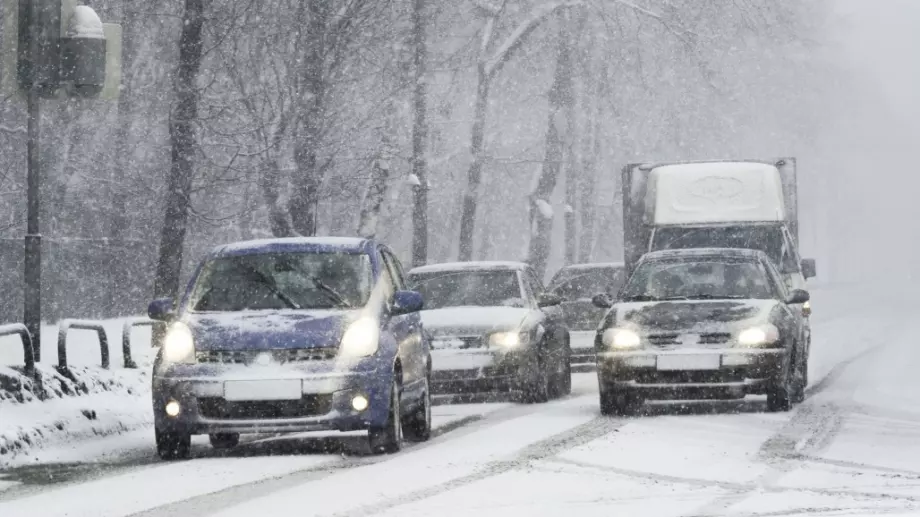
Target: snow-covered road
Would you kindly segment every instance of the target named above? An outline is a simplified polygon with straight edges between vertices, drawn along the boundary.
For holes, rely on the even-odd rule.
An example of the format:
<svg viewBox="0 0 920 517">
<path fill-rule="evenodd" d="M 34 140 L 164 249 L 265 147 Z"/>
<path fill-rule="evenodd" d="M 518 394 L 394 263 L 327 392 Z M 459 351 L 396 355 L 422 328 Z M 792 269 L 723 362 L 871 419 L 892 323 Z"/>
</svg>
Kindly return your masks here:
<svg viewBox="0 0 920 517">
<path fill-rule="evenodd" d="M 317 452 L 324 441 L 290 439 L 252 442 L 229 454 L 216 454 L 200 441 L 192 461 L 173 463 L 154 462 L 148 429 L 37 453 L 34 465 L 0 473 L 0 516 L 251 516 L 255 515 L 426 516 L 588 516 L 819 515 L 905 515 L 920 513 L 920 381 L 920 347 L 916 347 L 909 296 L 850 288 L 816 295 L 811 385 L 806 403 L 785 414 L 767 414 L 762 399 L 717 403 L 649 405 L 642 416 L 631 418 L 601 418 L 597 406 L 596 382 L 593 374 L 577 374 L 573 396 L 544 405 L 491 404 L 437 407 L 438 437 L 389 457 L 366 457 Z"/>
</svg>

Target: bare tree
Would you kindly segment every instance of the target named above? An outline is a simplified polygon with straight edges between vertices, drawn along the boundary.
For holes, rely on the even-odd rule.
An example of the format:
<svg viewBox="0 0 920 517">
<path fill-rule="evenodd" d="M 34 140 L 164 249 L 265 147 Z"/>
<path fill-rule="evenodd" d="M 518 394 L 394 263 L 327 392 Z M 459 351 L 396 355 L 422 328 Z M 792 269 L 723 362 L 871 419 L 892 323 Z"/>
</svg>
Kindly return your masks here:
<svg viewBox="0 0 920 517">
<path fill-rule="evenodd" d="M 413 111 L 412 160 L 412 170 L 417 184 L 414 190 L 412 262 L 414 266 L 424 265 L 428 258 L 428 182 L 427 148 L 428 130 L 426 77 L 428 56 L 427 43 L 427 23 L 426 0 L 414 0 L 413 17 L 414 66 Z"/>
<path fill-rule="evenodd" d="M 185 238 L 187 231 L 192 181 L 194 170 L 194 156 L 197 146 L 195 130 L 195 123 L 198 118 L 198 95 L 197 82 L 202 62 L 203 40 L 203 30 L 207 0 L 185 0 L 182 29 L 179 44 L 179 61 L 174 80 L 174 93 L 176 101 L 170 121 L 170 134 L 172 163 L 167 180 L 165 214 L 161 234 L 154 290 L 156 296 L 174 297 L 178 294 Z"/>
</svg>

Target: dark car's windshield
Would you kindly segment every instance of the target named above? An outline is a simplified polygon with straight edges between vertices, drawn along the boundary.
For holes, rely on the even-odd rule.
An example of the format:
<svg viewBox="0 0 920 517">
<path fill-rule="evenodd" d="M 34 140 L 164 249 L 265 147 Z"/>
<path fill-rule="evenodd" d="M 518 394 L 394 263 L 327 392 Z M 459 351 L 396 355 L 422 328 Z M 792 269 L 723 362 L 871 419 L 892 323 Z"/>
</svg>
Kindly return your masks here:
<svg viewBox="0 0 920 517">
<path fill-rule="evenodd" d="M 217 258 L 206 263 L 196 281 L 190 300 L 190 309 L 196 311 L 221 311 L 346 308 L 363 306 L 367 301 L 373 286 L 370 261 L 366 254 L 352 253 L 305 253 L 267 253 Z"/>
<path fill-rule="evenodd" d="M 780 226 L 727 226 L 705 227 L 661 227 L 656 229 L 651 251 L 674 249 L 707 248 L 733 248 L 754 249 L 762 251 L 776 264 L 781 265 L 783 257 L 783 235 Z M 794 262 L 790 267 L 795 267 Z"/>
<path fill-rule="evenodd" d="M 549 291 L 562 297 L 567 300 L 589 299 L 599 293 L 604 292 L 615 295 L 625 282 L 625 270 L 620 267 L 609 267 L 607 268 L 569 268 L 561 270 L 552 280 L 548 288 Z"/>
<path fill-rule="evenodd" d="M 510 270 L 503 271 L 473 270 L 471 271 L 446 271 L 426 273 L 411 273 L 408 279 L 412 289 L 420 292 L 425 302 L 425 309 L 436 309 L 448 307 L 471 306 L 523 306 L 522 292 L 516 271 Z"/>
<path fill-rule="evenodd" d="M 716 258 L 706 258 L 695 260 L 658 260 L 641 263 L 628 281 L 621 297 L 624 301 L 649 301 L 675 299 L 769 299 L 775 297 L 765 270 L 761 264 L 753 261 Z"/>
</svg>

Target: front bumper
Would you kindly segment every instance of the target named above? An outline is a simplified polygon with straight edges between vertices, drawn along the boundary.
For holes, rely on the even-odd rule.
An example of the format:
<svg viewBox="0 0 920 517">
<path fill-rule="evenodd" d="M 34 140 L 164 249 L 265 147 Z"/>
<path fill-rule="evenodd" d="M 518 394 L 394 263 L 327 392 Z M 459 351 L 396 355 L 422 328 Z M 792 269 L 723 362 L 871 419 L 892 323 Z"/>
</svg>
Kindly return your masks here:
<svg viewBox="0 0 920 517">
<path fill-rule="evenodd" d="M 788 351 L 784 349 L 727 349 L 641 350 L 623 352 L 604 351 L 597 354 L 598 379 L 601 385 L 640 391 L 648 398 L 680 398 L 686 396 L 698 396 L 702 398 L 723 395 L 727 392 L 732 395 L 763 394 L 783 370 Z M 687 368 L 680 368 L 681 361 L 686 361 Z M 672 363 L 665 367 L 664 362 Z"/>
<path fill-rule="evenodd" d="M 518 390 L 522 388 L 522 382 L 537 374 L 537 365 L 535 355 L 529 348 L 512 351 L 493 351 L 484 348 L 478 349 L 441 351 L 432 350 L 432 370 L 431 385 L 432 393 L 437 395 L 448 394 L 471 394 L 489 392 Z"/>
<path fill-rule="evenodd" d="M 171 365 L 154 374 L 152 385 L 154 418 L 156 429 L 194 434 L 299 432 L 312 431 L 356 431 L 384 425 L 388 416 L 392 370 L 388 365 L 365 363 L 346 367 L 333 361 L 315 361 L 310 363 L 266 368 L 240 365 L 197 364 L 193 365 Z M 300 398 L 283 400 L 228 400 L 225 396 L 226 383 L 235 381 L 283 381 L 301 384 Z M 359 394 L 366 397 L 369 403 L 366 409 L 357 412 L 352 406 L 352 399 Z M 166 415 L 165 406 L 171 401 L 178 402 L 181 409 L 177 416 Z"/>
</svg>

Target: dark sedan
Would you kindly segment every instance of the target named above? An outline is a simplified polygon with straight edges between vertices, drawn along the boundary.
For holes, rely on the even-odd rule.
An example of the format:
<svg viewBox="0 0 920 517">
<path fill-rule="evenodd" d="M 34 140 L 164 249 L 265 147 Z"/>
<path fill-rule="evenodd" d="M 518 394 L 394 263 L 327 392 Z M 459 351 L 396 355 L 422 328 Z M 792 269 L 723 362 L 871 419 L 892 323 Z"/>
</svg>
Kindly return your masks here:
<svg viewBox="0 0 920 517">
<path fill-rule="evenodd" d="M 436 394 L 467 394 L 510 390 L 520 392 L 526 402 L 544 402 L 551 398 L 566 395 L 571 391 L 571 371 L 569 337 L 558 306 L 560 299 L 544 292 L 544 288 L 529 265 L 517 262 L 462 262 L 424 266 L 411 270 L 407 276 L 409 285 L 420 292 L 426 303 L 421 315 L 423 326 L 432 338 L 432 392 Z"/>
<path fill-rule="evenodd" d="M 786 411 L 795 403 L 803 401 L 809 350 L 804 318 L 790 306 L 806 302 L 809 298 L 807 291 L 787 289 L 771 261 L 760 251 L 736 249 L 690 249 L 647 253 L 641 260 L 615 302 L 602 293 L 594 298 L 597 306 L 610 307 L 595 337 L 601 410 L 605 415 L 633 411 L 646 399 L 667 399 L 742 398 L 748 394 L 766 394 L 769 411 Z"/>
<path fill-rule="evenodd" d="M 563 299 L 561 305 L 566 326 L 570 330 L 572 354 L 572 366 L 575 371 L 593 371 L 595 365 L 594 340 L 596 330 L 606 311 L 595 306 L 592 301 L 593 296 L 601 291 L 614 296 L 621 288 L 626 280 L 625 264 L 621 263 L 585 263 L 565 266 L 555 274 L 548 285 L 547 290 Z"/>
</svg>

